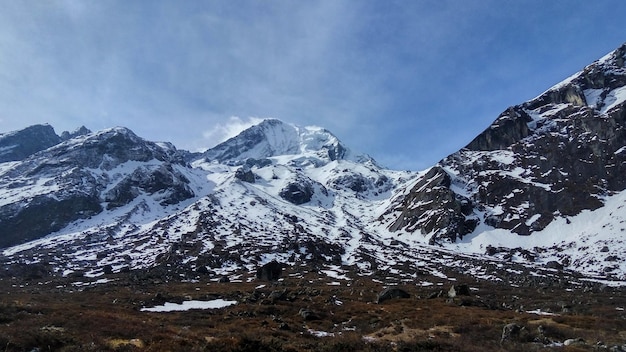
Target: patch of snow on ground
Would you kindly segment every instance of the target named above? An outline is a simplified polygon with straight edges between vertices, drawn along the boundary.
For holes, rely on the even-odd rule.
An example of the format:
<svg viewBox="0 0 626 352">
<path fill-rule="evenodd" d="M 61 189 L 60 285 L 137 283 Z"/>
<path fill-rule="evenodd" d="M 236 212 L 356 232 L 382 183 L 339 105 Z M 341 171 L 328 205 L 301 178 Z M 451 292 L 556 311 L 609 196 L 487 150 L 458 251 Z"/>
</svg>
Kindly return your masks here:
<svg viewBox="0 0 626 352">
<path fill-rule="evenodd" d="M 237 301 L 229 301 L 221 299 L 217 299 L 209 301 L 185 301 L 180 304 L 167 302 L 163 305 L 149 308 L 142 308 L 141 311 L 154 312 L 162 312 L 183 311 L 187 311 L 193 309 L 217 309 L 227 307 L 232 305 L 237 304 Z"/>
<path fill-rule="evenodd" d="M 310 329 L 306 330 L 312 335 L 316 337 L 333 337 L 336 335 L 333 333 L 327 332 Z"/>
<path fill-rule="evenodd" d="M 548 316 L 558 316 L 558 314 L 547 312 L 543 311 L 539 309 L 535 309 L 537 310 L 526 311 L 526 313 L 539 315 Z"/>
</svg>

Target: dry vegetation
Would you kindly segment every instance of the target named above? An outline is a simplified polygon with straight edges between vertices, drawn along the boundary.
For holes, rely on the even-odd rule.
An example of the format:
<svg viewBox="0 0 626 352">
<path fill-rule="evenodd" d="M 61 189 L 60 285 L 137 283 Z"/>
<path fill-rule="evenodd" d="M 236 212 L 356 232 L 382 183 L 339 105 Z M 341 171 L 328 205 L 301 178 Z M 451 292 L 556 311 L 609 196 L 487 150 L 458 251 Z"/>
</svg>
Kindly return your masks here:
<svg viewBox="0 0 626 352">
<path fill-rule="evenodd" d="M 248 274 L 243 274 L 241 282 L 167 282 L 136 280 L 130 273 L 109 275 L 110 283 L 77 287 L 71 284 L 78 279 L 49 279 L 45 281 L 25 281 L 14 278 L 0 280 L 0 351 L 396 351 L 508 351 L 561 350 L 571 351 L 616 350 L 626 343 L 626 314 L 623 310 L 626 300 L 623 289 L 599 288 L 592 291 L 558 291 L 543 287 L 514 288 L 457 276 L 457 283 L 467 283 L 472 289 L 470 296 L 428 298 L 440 290 L 446 291 L 455 282 L 434 278 L 431 282 L 443 284 L 424 287 L 408 282 L 400 286 L 411 294 L 411 298 L 390 300 L 379 304 L 374 303 L 384 285 L 369 278 L 360 278 L 350 281 L 333 279 L 310 272 L 303 276 L 296 276 L 305 268 L 290 268 L 284 273 L 282 281 L 273 283 L 248 280 Z M 209 300 L 216 298 L 237 300 L 237 305 L 219 309 L 161 313 L 141 312 L 140 308 L 186 300 Z M 503 326 L 514 323 L 522 329 L 502 341 Z M 539 315 L 525 312 L 539 309 L 552 312 L 556 315 Z M 568 346 L 562 345 L 566 339 L 582 339 Z M 340 281 L 341 285 L 328 285 L 333 281 Z"/>
</svg>

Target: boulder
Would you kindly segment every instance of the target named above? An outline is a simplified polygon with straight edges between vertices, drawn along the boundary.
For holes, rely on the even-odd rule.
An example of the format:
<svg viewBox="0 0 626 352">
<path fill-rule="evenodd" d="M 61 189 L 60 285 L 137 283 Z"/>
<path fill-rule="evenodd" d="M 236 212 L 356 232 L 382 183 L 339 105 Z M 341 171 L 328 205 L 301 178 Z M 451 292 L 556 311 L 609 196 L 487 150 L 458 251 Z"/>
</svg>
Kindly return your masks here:
<svg viewBox="0 0 626 352">
<path fill-rule="evenodd" d="M 563 265 L 556 261 L 550 261 L 545 264 L 545 268 L 552 269 L 561 270 L 563 269 Z"/>
<path fill-rule="evenodd" d="M 410 298 L 410 294 L 403 290 L 399 288 L 395 287 L 391 287 L 385 289 L 379 293 L 377 299 L 377 303 L 381 303 L 388 300 L 396 298 Z"/>
<path fill-rule="evenodd" d="M 270 281 L 277 281 L 280 277 L 282 273 L 283 264 L 279 263 L 276 261 L 272 261 L 258 268 L 256 274 L 257 279 L 261 280 Z"/>
<path fill-rule="evenodd" d="M 293 204 L 298 205 L 306 203 L 311 201 L 314 192 L 313 188 L 311 184 L 307 182 L 293 182 L 289 184 L 279 192 L 279 196 L 285 200 Z"/>
<path fill-rule="evenodd" d="M 449 298 L 453 298 L 457 296 L 469 296 L 470 294 L 470 290 L 468 285 L 464 284 L 460 285 L 454 285 L 450 288 L 448 292 L 448 296 Z"/>
<path fill-rule="evenodd" d="M 578 346 L 583 345 L 585 344 L 585 340 L 581 338 L 572 338 L 564 341 L 563 344 L 565 346 Z"/>
<path fill-rule="evenodd" d="M 516 323 L 509 323 L 503 327 L 501 339 L 500 343 L 520 335 L 521 331 L 525 329 L 525 327 Z"/>
<path fill-rule="evenodd" d="M 301 310 L 300 308 L 298 315 L 300 315 L 303 319 L 307 321 L 316 320 L 320 319 L 318 314 L 308 309 L 304 308 L 302 308 Z"/>
<path fill-rule="evenodd" d="M 236 169 L 235 176 L 236 178 L 244 182 L 253 183 L 255 183 L 255 179 L 256 179 L 255 175 L 250 169 L 241 167 L 243 168 Z"/>
</svg>

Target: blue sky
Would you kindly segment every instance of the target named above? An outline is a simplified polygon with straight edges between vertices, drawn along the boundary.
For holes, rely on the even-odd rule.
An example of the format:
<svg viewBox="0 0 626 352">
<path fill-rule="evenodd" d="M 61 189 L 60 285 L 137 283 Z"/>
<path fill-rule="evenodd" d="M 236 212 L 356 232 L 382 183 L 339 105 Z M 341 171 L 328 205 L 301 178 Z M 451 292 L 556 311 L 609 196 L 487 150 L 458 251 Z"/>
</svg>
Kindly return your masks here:
<svg viewBox="0 0 626 352">
<path fill-rule="evenodd" d="M 193 150 L 210 147 L 262 118 L 276 118 L 299 125 L 317 125 L 329 129 L 354 150 L 367 153 L 390 168 L 419 170 L 429 166 L 468 143 L 508 107 L 532 98 L 626 42 L 626 1 L 620 0 L 485 0 L 475 1 L 447 0 L 209 1 L 145 1 L 0 0 L 0 131 L 11 131 L 38 123 L 50 123 L 58 133 L 84 125 L 93 130 L 117 126 L 127 126 L 145 139 L 172 142 L 179 148 Z"/>
</svg>

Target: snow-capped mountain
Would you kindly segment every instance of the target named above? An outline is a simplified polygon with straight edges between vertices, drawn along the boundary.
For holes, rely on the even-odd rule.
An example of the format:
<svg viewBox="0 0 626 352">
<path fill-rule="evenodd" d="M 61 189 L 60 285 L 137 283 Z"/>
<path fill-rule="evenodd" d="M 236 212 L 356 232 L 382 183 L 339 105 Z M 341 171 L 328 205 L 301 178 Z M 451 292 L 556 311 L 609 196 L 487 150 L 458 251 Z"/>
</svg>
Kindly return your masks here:
<svg viewBox="0 0 626 352">
<path fill-rule="evenodd" d="M 574 270 L 590 276 L 617 282 L 626 281 L 623 204 L 626 200 L 624 173 L 626 141 L 626 71 L 624 64 L 626 45 L 530 101 L 507 109 L 492 125 L 461 150 L 423 172 L 402 172 L 381 168 L 371 157 L 353 152 L 328 131 L 318 127 L 299 127 L 276 120 L 266 120 L 198 156 L 178 150 L 170 144 L 149 142 L 122 128 L 64 135 L 23 155 L 0 162 L 0 247 L 5 247 L 0 260 L 6 268 L 35 263 L 51 274 L 97 276 L 103 273 L 149 269 L 165 277 L 191 278 L 200 275 L 215 277 L 249 272 L 274 259 L 286 265 L 311 264 L 327 275 L 340 275 L 347 270 L 358 275 L 414 280 L 424 271 L 445 277 L 455 270 L 485 278 L 520 282 L 527 278 L 519 272 L 549 280 Z M 3 150 L 13 150 L 15 142 L 6 142 Z M 0 135 L 1 142 L 21 132 Z"/>
<path fill-rule="evenodd" d="M 20 160 L 0 164 L 0 246 L 5 247 L 41 237 L 57 231 L 76 221 L 84 221 L 103 212 L 131 204 L 141 195 L 150 195 L 152 201 L 162 205 L 173 204 L 194 196 L 194 192 L 189 186 L 190 180 L 182 173 L 187 169 L 173 146 L 144 141 L 126 128 L 114 128 L 95 133 L 81 134 L 64 142 L 59 143 Z M 13 135 L 19 135 L 25 132 L 18 132 Z"/>
<path fill-rule="evenodd" d="M 354 155 L 329 132 L 319 128 L 300 128 L 271 119 L 212 149 L 190 164 L 184 163 L 180 153 L 171 146 L 147 142 L 121 127 L 74 138 L 18 162 L 5 164 L 1 174 L 6 202 L 2 219 L 6 224 L 2 238 L 9 244 L 49 234 L 45 237 L 6 249 L 4 253 L 9 263 L 46 263 L 56 273 L 85 272 L 95 275 L 108 268 L 114 271 L 161 266 L 183 273 L 210 271 L 219 273 L 252 268 L 271 259 L 279 259 L 284 263 L 315 262 L 336 265 L 357 265 L 367 272 L 379 266 L 382 259 L 369 253 L 379 253 L 384 239 L 366 231 L 395 188 L 407 181 L 413 174 L 382 169 L 370 157 Z M 74 207 L 59 213 L 74 216 L 51 221 L 46 233 L 38 226 L 38 232 L 18 225 L 37 221 L 42 224 L 60 209 L 57 203 L 66 201 Z M 207 156 L 216 155 L 236 143 L 254 146 L 232 153 L 221 163 Z M 79 196 L 88 199 L 88 206 L 80 207 Z M 252 137 L 260 129 L 268 135 L 262 138 Z M 38 197 L 48 202 L 40 206 L 32 200 Z M 17 180 L 20 187 L 10 186 Z"/>
<path fill-rule="evenodd" d="M 231 165 L 241 164 L 250 159 L 255 160 L 284 155 L 297 155 L 301 157 L 291 161 L 299 163 L 303 166 L 310 164 L 318 165 L 327 163 L 328 161 L 341 160 L 363 161 L 371 159 L 364 155 L 355 155 L 334 136 L 330 131 L 315 126 L 301 127 L 290 124 L 274 119 L 266 119 L 259 124 L 245 130 L 238 135 L 206 151 L 202 156 L 208 161 L 215 161 Z"/>
<path fill-rule="evenodd" d="M 534 99 L 506 110 L 482 133 L 461 150 L 449 156 L 418 178 L 410 190 L 396 199 L 384 216 L 391 231 L 418 233 L 428 237 L 431 242 L 478 242 L 476 238 L 499 231 L 529 237 L 521 242 L 519 236 L 490 237 L 495 244 L 522 243 L 533 251 L 532 257 L 541 258 L 543 253 L 562 252 L 565 247 L 582 249 L 569 255 L 559 254 L 559 264 L 579 269 L 599 267 L 607 273 L 624 273 L 625 263 L 621 255 L 626 239 L 621 206 L 614 208 L 603 206 L 621 202 L 626 185 L 626 93 L 626 46 L 622 46 Z M 594 219 L 584 214 L 595 213 L 597 221 L 583 226 L 576 224 L 580 218 Z M 556 246 L 551 251 L 542 246 Z M 579 243 L 584 236 L 586 245 Z M 498 250 L 488 249 L 492 254 Z"/>
</svg>

